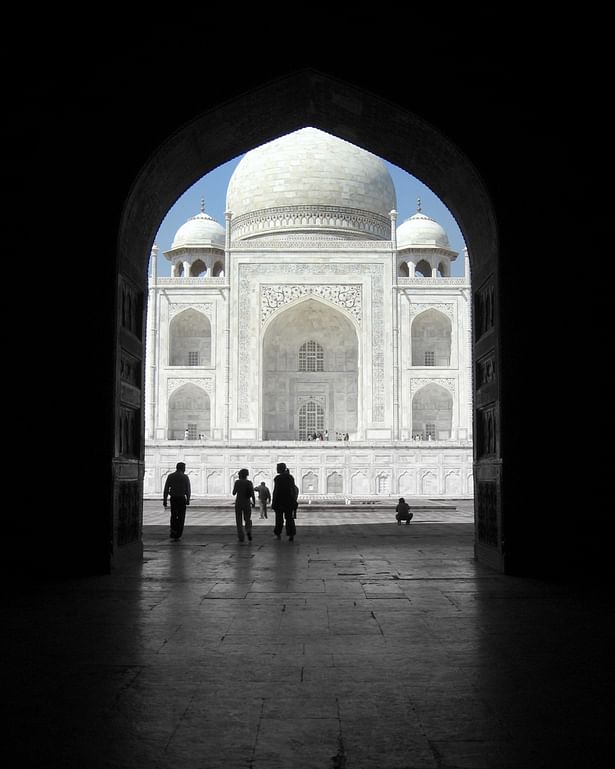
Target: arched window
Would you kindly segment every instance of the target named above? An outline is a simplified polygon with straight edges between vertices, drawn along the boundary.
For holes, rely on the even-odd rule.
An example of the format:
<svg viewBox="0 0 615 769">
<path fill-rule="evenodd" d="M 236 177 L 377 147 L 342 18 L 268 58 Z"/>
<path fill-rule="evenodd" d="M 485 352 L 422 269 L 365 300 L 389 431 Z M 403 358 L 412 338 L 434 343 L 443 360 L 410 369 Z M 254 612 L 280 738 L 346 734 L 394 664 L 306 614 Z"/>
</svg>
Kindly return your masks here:
<svg viewBox="0 0 615 769">
<path fill-rule="evenodd" d="M 190 268 L 190 277 L 199 277 L 207 273 L 207 268 L 205 264 L 201 259 L 197 259 L 192 264 Z"/>
<path fill-rule="evenodd" d="M 401 277 L 409 277 L 409 268 L 407 262 L 402 261 L 399 265 L 399 269 L 398 274 Z"/>
<path fill-rule="evenodd" d="M 415 275 L 418 277 L 423 277 L 427 278 L 432 276 L 432 270 L 429 264 L 426 260 L 422 260 L 417 263 L 415 270 Z"/>
<path fill-rule="evenodd" d="M 314 402 L 310 401 L 301 406 L 299 413 L 299 439 L 304 441 L 308 439 L 308 435 L 318 434 L 324 430 L 324 410 L 321 406 Z"/>
<path fill-rule="evenodd" d="M 300 347 L 299 354 L 299 371 L 304 372 L 311 372 L 324 371 L 324 352 L 322 346 L 311 340 L 306 342 Z"/>
</svg>

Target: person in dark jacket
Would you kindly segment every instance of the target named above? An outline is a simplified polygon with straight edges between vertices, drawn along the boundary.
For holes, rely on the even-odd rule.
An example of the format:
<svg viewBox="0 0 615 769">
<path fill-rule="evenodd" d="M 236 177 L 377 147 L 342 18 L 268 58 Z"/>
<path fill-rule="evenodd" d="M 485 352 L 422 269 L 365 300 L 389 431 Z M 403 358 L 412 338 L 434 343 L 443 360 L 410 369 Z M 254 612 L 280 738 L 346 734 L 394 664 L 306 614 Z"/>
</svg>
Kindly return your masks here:
<svg viewBox="0 0 615 769">
<path fill-rule="evenodd" d="M 191 490 L 190 480 L 185 473 L 186 467 L 185 463 L 181 462 L 176 464 L 176 471 L 170 474 L 166 480 L 163 492 L 163 507 L 167 508 L 167 500 L 170 496 L 171 507 L 170 526 L 170 538 L 177 542 L 181 537 L 183 533 L 186 513 L 186 506 L 190 504 Z"/>
<path fill-rule="evenodd" d="M 235 482 L 232 494 L 236 497 L 235 502 L 235 511 L 237 535 L 240 542 L 244 542 L 244 523 L 246 533 L 249 540 L 252 540 L 252 523 L 251 516 L 252 508 L 255 507 L 255 494 L 252 482 L 248 478 L 249 472 L 246 468 L 239 470 L 238 478 Z"/>
<path fill-rule="evenodd" d="M 285 522 L 286 532 L 290 543 L 292 542 L 296 533 L 296 528 L 293 514 L 297 498 L 295 482 L 293 476 L 287 472 L 286 464 L 282 462 L 277 464 L 276 469 L 278 474 L 274 479 L 274 485 L 271 506 L 275 513 L 275 521 L 274 534 L 279 540 Z"/>
<path fill-rule="evenodd" d="M 396 517 L 398 525 L 401 525 L 401 521 L 404 520 L 408 526 L 414 514 L 410 512 L 410 506 L 406 503 L 404 498 L 399 498 L 398 504 L 395 509 L 396 509 Z"/>
<path fill-rule="evenodd" d="M 299 489 L 295 482 L 294 484 L 294 490 L 295 500 L 293 506 L 293 519 L 297 518 L 298 501 L 299 495 Z M 292 476 L 288 467 L 284 471 Z"/>
</svg>

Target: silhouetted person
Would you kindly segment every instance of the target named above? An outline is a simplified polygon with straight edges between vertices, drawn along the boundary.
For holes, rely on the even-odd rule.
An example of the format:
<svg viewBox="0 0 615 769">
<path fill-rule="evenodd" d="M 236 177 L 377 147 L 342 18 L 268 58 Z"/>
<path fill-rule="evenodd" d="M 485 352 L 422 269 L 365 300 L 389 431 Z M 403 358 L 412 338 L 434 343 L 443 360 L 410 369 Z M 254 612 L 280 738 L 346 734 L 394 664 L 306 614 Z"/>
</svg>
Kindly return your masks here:
<svg viewBox="0 0 615 769">
<path fill-rule="evenodd" d="M 398 504 L 395 509 L 396 511 L 396 517 L 398 525 L 401 525 L 401 521 L 404 520 L 408 526 L 413 517 L 413 513 L 410 512 L 410 506 L 406 503 L 404 498 L 399 498 Z"/>
<path fill-rule="evenodd" d="M 296 519 L 297 515 L 298 503 L 299 489 L 293 481 L 294 485 L 294 490 L 295 500 L 293 506 L 293 519 Z M 288 467 L 287 466 L 285 472 L 292 476 Z"/>
<path fill-rule="evenodd" d="M 271 499 L 271 495 L 270 491 L 263 480 L 255 490 L 259 498 L 260 512 L 260 519 L 267 519 L 267 504 Z"/>
<path fill-rule="evenodd" d="M 185 474 L 186 464 L 180 461 L 176 466 L 176 471 L 170 474 L 166 480 L 163 493 L 163 506 L 167 508 L 167 500 L 170 496 L 171 509 L 170 522 L 170 536 L 174 541 L 178 541 L 182 536 L 184 527 L 186 511 L 186 506 L 190 504 L 191 488 L 189 477 Z"/>
<path fill-rule="evenodd" d="M 275 521 L 274 534 L 278 540 L 281 534 L 284 523 L 286 527 L 286 534 L 288 535 L 289 541 L 293 541 L 296 531 L 293 515 L 296 500 L 295 483 L 293 476 L 287 471 L 286 464 L 282 462 L 277 464 L 276 469 L 278 474 L 274 479 L 274 485 L 272 499 L 272 507 L 275 512 Z"/>
<path fill-rule="evenodd" d="M 251 512 L 256 503 L 254 488 L 252 482 L 248 479 L 249 471 L 244 468 L 239 471 L 238 478 L 235 482 L 232 493 L 236 497 L 235 502 L 235 511 L 237 535 L 240 542 L 244 542 L 244 533 L 243 528 L 245 523 L 245 529 L 248 539 L 252 541 L 252 527 Z"/>
</svg>

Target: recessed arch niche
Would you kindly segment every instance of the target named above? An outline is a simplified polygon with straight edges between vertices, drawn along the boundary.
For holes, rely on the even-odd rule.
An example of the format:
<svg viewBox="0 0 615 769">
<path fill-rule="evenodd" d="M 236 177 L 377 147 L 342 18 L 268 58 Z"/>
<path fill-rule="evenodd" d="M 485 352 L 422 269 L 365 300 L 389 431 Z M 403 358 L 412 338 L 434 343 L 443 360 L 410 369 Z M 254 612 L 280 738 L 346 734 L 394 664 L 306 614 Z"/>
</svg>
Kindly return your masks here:
<svg viewBox="0 0 615 769">
<path fill-rule="evenodd" d="M 194 309 L 190 308 L 184 310 L 174 317 L 169 325 L 169 363 L 173 366 L 208 366 L 211 362 L 211 323 L 205 314 Z"/>
<path fill-rule="evenodd" d="M 440 385 L 434 384 L 428 384 L 415 393 L 412 403 L 412 435 L 420 435 L 422 439 L 445 440 L 450 438 L 452 426 L 452 418 L 453 400 L 449 391 Z"/>
<path fill-rule="evenodd" d="M 187 429 L 192 430 L 192 437 L 196 438 L 200 435 L 210 436 L 211 422 L 211 411 L 210 398 L 207 392 L 195 384 L 187 383 L 172 392 L 169 398 L 168 407 L 168 440 L 180 440 L 184 438 Z"/>
<path fill-rule="evenodd" d="M 428 309 L 418 314 L 413 321 L 411 330 L 412 350 L 412 366 L 449 366 L 451 357 L 451 347 L 452 325 L 450 320 L 444 313 L 434 309 Z"/>
<path fill-rule="evenodd" d="M 296 440 L 305 431 L 304 420 L 307 414 L 318 416 L 318 426 L 332 434 L 338 431 L 352 433 L 357 430 L 358 410 L 358 365 L 359 351 L 357 334 L 352 322 L 341 312 L 319 300 L 310 297 L 280 312 L 268 325 L 263 338 L 261 371 L 262 378 L 263 426 L 263 440 Z M 318 367 L 305 366 L 305 349 L 318 350 Z"/>
</svg>

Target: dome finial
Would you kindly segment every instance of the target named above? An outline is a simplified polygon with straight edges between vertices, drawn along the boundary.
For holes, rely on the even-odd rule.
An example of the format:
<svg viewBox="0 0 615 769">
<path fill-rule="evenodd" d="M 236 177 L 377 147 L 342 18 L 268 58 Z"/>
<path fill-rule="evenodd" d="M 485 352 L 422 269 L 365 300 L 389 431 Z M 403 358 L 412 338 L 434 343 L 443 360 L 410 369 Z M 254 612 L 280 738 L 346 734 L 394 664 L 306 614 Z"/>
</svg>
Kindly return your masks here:
<svg viewBox="0 0 615 769">
<path fill-rule="evenodd" d="M 205 202 L 204 198 L 201 198 L 201 213 L 205 213 Z"/>
<path fill-rule="evenodd" d="M 417 213 L 420 213 L 421 211 L 421 201 L 420 197 L 418 198 L 417 199 Z"/>
</svg>

